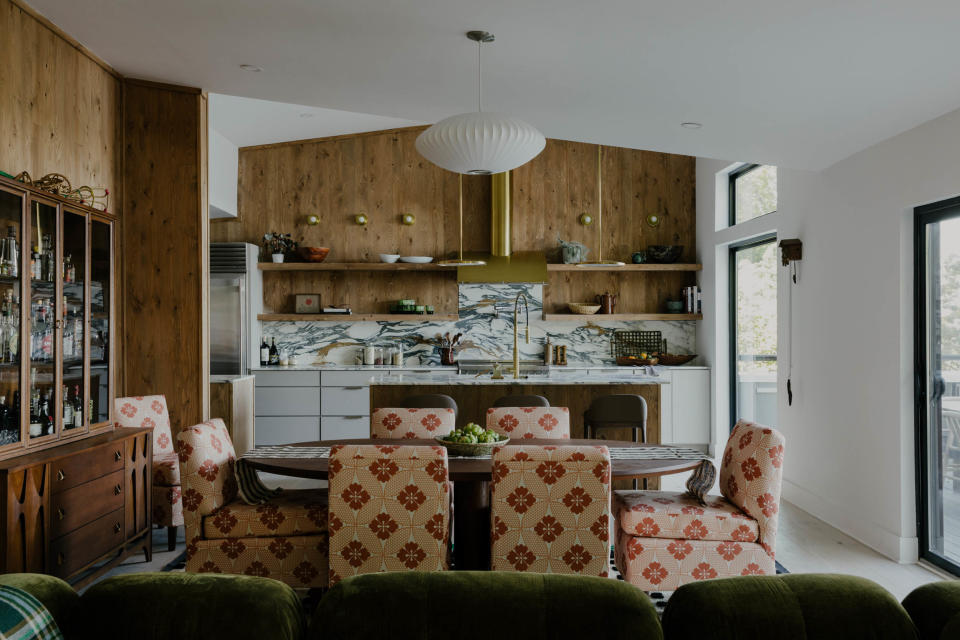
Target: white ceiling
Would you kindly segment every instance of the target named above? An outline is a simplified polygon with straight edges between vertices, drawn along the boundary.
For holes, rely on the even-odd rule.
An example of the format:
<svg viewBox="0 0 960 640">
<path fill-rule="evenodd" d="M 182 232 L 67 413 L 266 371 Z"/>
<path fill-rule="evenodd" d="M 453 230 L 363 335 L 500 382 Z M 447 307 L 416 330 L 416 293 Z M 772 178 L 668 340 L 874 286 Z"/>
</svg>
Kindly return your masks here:
<svg viewBox="0 0 960 640">
<path fill-rule="evenodd" d="M 476 45 L 464 39 L 463 31 L 480 28 L 495 32 L 498 41 L 484 48 L 485 107 L 524 118 L 550 137 L 705 156 L 773 163 L 798 168 L 821 168 L 881 140 L 960 106 L 960 66 L 956 62 L 956 29 L 960 21 L 960 3 L 953 0 L 723 0 L 471 0 L 57 0 L 28 0 L 35 8 L 126 75 L 202 87 L 212 92 L 428 122 L 475 108 Z M 678 126 L 687 119 L 704 123 L 695 132 Z M 262 73 L 240 71 L 239 64 L 261 65 Z"/>
<path fill-rule="evenodd" d="M 209 125 L 239 147 L 355 133 L 412 126 L 425 123 L 367 114 L 211 93 L 209 97 Z"/>
</svg>

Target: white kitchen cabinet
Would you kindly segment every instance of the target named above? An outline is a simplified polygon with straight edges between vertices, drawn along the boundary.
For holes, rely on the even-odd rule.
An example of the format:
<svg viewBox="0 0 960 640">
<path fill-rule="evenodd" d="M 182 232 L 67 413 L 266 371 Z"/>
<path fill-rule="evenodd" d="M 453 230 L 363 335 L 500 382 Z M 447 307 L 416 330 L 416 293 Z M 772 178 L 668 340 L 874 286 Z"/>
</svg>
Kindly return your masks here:
<svg viewBox="0 0 960 640">
<path fill-rule="evenodd" d="M 370 419 L 368 415 L 359 415 L 355 416 L 323 416 L 321 431 L 323 439 L 328 440 L 351 439 L 364 439 L 369 438 L 370 426 Z"/>
<path fill-rule="evenodd" d="M 321 409 L 321 396 L 319 387 L 265 387 L 257 384 L 255 394 L 255 408 L 257 416 L 319 416 Z"/>
<path fill-rule="evenodd" d="M 369 416 L 370 410 L 370 388 L 368 384 L 363 386 L 346 386 L 342 387 L 326 386 L 321 389 L 321 416 Z"/>
<path fill-rule="evenodd" d="M 701 368 L 686 369 L 678 367 L 669 370 L 670 383 L 661 385 L 661 444 L 696 445 L 709 445 L 711 440 L 711 403 L 710 370 Z"/>
<path fill-rule="evenodd" d="M 310 417 L 299 416 L 295 417 L 274 417 L 256 416 L 255 441 L 256 446 L 267 445 L 276 445 L 321 440 L 320 418 L 316 416 Z"/>
<path fill-rule="evenodd" d="M 322 391 L 321 400 L 321 433 L 324 440 L 343 439 L 360 439 L 369 438 L 370 430 L 370 387 L 369 380 L 372 374 L 365 371 L 323 371 L 321 378 Z"/>
</svg>

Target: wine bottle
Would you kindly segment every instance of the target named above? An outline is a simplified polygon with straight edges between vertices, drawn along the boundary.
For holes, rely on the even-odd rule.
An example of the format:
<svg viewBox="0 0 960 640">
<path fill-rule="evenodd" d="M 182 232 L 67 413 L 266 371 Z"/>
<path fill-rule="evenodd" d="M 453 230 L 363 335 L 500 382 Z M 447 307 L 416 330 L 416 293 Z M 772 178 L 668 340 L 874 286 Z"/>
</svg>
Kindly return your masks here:
<svg viewBox="0 0 960 640">
<path fill-rule="evenodd" d="M 42 431 L 42 435 L 50 435 L 53 431 L 53 417 L 50 413 L 50 409 L 48 397 L 46 395 L 41 399 L 39 414 L 38 416 Z"/>
<path fill-rule="evenodd" d="M 265 339 L 265 336 L 262 337 L 262 342 L 260 346 L 260 366 L 267 366 L 269 363 L 270 351 Z"/>
<path fill-rule="evenodd" d="M 76 385 L 74 388 L 74 402 L 73 407 L 74 427 L 78 428 L 83 426 L 83 403 L 80 391 L 80 386 Z"/>
<path fill-rule="evenodd" d="M 34 391 L 31 397 L 29 427 L 29 432 L 32 437 L 37 437 L 43 435 L 39 412 L 39 392 Z"/>
<path fill-rule="evenodd" d="M 271 338 L 271 345 L 269 351 L 269 365 L 279 365 L 279 352 L 276 347 L 275 342 L 275 338 Z"/>
<path fill-rule="evenodd" d="M 63 392 L 63 423 L 64 429 L 73 428 L 74 424 L 73 413 L 73 406 L 68 397 L 68 389 L 66 385 L 63 385 L 62 394 Z"/>
</svg>

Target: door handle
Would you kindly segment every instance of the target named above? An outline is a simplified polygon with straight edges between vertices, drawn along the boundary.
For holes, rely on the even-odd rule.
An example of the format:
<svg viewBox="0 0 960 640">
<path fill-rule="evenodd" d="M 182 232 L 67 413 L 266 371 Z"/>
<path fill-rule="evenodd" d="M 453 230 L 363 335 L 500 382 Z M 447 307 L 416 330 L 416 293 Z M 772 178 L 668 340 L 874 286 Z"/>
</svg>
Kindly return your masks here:
<svg viewBox="0 0 960 640">
<path fill-rule="evenodd" d="M 119 533 L 121 529 L 121 525 L 119 523 L 115 523 L 113 529 L 114 533 Z"/>
<path fill-rule="evenodd" d="M 361 390 L 365 388 L 364 386 L 347 386 L 342 388 L 345 390 Z"/>
<path fill-rule="evenodd" d="M 122 455 L 121 451 L 117 450 L 119 451 L 115 451 L 115 461 L 120 461 L 122 457 Z"/>
<path fill-rule="evenodd" d="M 56 561 L 58 566 L 62 566 L 64 562 L 65 558 L 63 552 L 58 552 Z"/>
<path fill-rule="evenodd" d="M 366 416 L 358 415 L 356 416 L 343 416 L 344 419 L 353 420 L 358 420 L 366 418 Z"/>
<path fill-rule="evenodd" d="M 114 494 L 119 496 L 122 491 L 122 487 L 120 484 L 116 484 L 114 488 Z"/>
<path fill-rule="evenodd" d="M 63 481 L 65 479 L 65 475 L 62 469 L 59 469 L 57 473 L 57 478 L 59 481 Z"/>
<path fill-rule="evenodd" d="M 59 520 L 63 520 L 65 516 L 65 513 L 63 509 L 58 507 L 57 511 L 57 515 Z"/>
</svg>

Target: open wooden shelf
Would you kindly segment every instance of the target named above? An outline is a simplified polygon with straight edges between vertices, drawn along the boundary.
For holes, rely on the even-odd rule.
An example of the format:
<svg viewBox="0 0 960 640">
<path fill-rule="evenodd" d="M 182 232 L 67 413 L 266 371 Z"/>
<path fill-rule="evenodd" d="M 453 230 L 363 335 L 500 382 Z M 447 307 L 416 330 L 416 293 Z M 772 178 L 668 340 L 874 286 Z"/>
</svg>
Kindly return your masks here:
<svg viewBox="0 0 960 640">
<path fill-rule="evenodd" d="M 342 263 L 329 262 L 313 263 L 276 263 L 260 262 L 257 267 L 263 271 L 282 271 L 286 272 L 307 271 L 446 271 L 456 274 L 456 267 L 445 266 L 435 263 L 418 264 L 412 263 L 400 263 L 364 262 Z"/>
<path fill-rule="evenodd" d="M 339 322 L 387 321 L 420 322 L 443 321 L 455 321 L 459 319 L 459 315 L 455 314 L 309 314 L 284 313 L 280 314 L 259 314 L 258 319 L 262 321 L 316 321 Z"/>
<path fill-rule="evenodd" d="M 547 271 L 563 271 L 582 272 L 586 273 L 593 272 L 629 272 L 646 271 L 650 272 L 677 271 L 698 271 L 702 270 L 702 264 L 686 263 L 658 264 L 651 263 L 635 264 L 629 263 L 622 266 L 586 267 L 580 267 L 575 264 L 563 264 L 553 263 L 547 265 Z"/>
<path fill-rule="evenodd" d="M 614 314 L 592 314 L 557 313 L 553 314 L 543 314 L 543 319 L 547 321 L 678 321 L 694 321 L 703 319 L 703 314 L 657 313 L 636 313 Z"/>
</svg>

